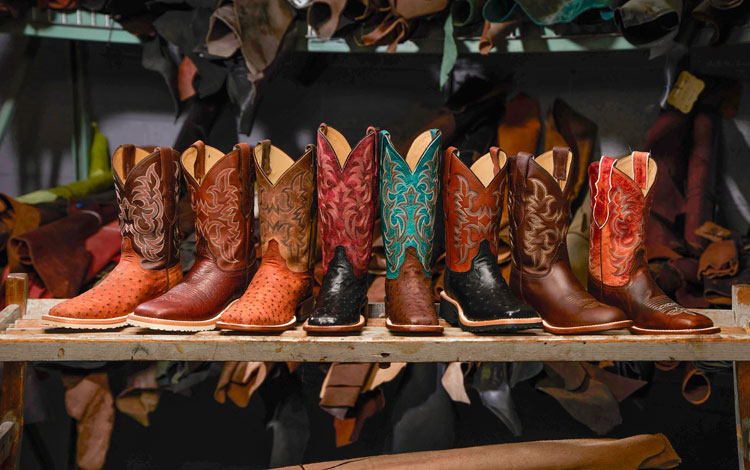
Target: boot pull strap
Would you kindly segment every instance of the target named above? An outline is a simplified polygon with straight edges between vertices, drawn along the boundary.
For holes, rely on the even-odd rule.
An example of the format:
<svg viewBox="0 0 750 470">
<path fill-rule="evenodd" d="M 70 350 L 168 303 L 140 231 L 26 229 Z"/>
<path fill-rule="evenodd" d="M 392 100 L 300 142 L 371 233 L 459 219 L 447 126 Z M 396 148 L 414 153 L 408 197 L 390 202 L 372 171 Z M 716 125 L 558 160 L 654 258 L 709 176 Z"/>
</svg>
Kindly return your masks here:
<svg viewBox="0 0 750 470">
<path fill-rule="evenodd" d="M 270 157 L 271 145 L 271 141 L 267 139 L 260 141 L 262 154 L 261 155 L 261 168 L 264 173 L 268 176 L 271 172 Z"/>
<path fill-rule="evenodd" d="M 241 186 L 243 190 L 248 187 L 251 192 L 253 190 L 254 174 L 254 166 L 252 160 L 252 153 L 253 149 L 248 143 L 239 143 L 234 146 L 234 150 L 238 152 L 239 171 L 241 180 Z M 250 198 L 243 196 L 243 213 L 247 214 L 247 209 L 244 205 L 249 204 Z"/>
<path fill-rule="evenodd" d="M 205 145 L 200 139 L 190 146 L 196 149 L 196 158 L 194 164 L 194 171 L 195 179 L 199 182 L 201 182 L 205 175 Z"/>
<path fill-rule="evenodd" d="M 310 153 L 310 164 L 312 175 L 313 187 L 310 210 L 310 220 L 313 226 L 310 231 L 309 247 L 307 264 L 308 268 L 312 268 L 315 263 L 315 254 L 317 242 L 317 237 L 318 227 L 316 221 L 318 210 L 318 195 L 316 187 L 317 177 L 316 146 L 313 144 L 308 144 L 305 149 L 305 153 L 303 156 Z"/>
<path fill-rule="evenodd" d="M 499 160 L 498 158 L 500 149 L 497 147 L 491 147 L 489 151 L 490 154 L 493 167 L 493 177 L 498 174 L 501 170 L 500 166 L 499 165 Z"/>
<path fill-rule="evenodd" d="M 650 152 L 646 152 L 634 151 L 632 160 L 633 172 L 633 178 L 636 183 L 642 190 L 646 190 L 648 186 L 648 169 L 650 154 Z"/>
<path fill-rule="evenodd" d="M 136 147 L 132 144 L 126 144 L 122 146 L 122 153 L 123 157 L 122 161 L 123 169 L 123 179 L 126 180 L 130 172 L 135 165 L 135 153 Z"/>
<path fill-rule="evenodd" d="M 553 147 L 553 177 L 559 182 L 567 180 L 568 170 L 568 155 L 571 150 L 567 147 Z"/>
<path fill-rule="evenodd" d="M 444 157 L 445 161 L 444 163 L 445 167 L 445 171 L 446 179 L 445 177 L 446 184 L 449 182 L 452 171 L 452 166 L 454 155 L 457 159 L 460 154 L 459 150 L 456 147 L 452 146 L 446 149 Z"/>
<path fill-rule="evenodd" d="M 319 131 L 324 135 L 328 135 L 327 134 L 328 127 L 326 123 L 321 123 L 319 127 Z"/>
<path fill-rule="evenodd" d="M 607 224 L 609 216 L 610 196 L 612 185 L 611 179 L 616 159 L 606 156 L 602 156 L 600 160 L 596 181 L 591 189 L 592 195 L 592 218 L 597 227 L 601 229 Z"/>
</svg>

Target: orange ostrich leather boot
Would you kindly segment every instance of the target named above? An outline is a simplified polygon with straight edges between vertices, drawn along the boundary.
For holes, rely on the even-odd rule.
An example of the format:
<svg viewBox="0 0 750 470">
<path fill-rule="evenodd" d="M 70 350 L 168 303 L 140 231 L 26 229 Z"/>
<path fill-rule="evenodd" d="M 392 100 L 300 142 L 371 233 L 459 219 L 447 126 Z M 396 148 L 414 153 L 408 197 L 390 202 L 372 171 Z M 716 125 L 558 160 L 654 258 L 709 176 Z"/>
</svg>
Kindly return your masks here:
<svg viewBox="0 0 750 470">
<path fill-rule="evenodd" d="M 221 317 L 216 327 L 233 330 L 257 332 L 274 332 L 293 328 L 297 320 L 303 321 L 313 308 L 312 285 L 312 272 L 315 243 L 315 221 L 316 205 L 314 195 L 314 145 L 307 146 L 305 153 L 295 161 L 268 140 L 264 140 L 253 149 L 257 176 L 262 260 L 259 268 L 243 296 L 228 307 Z"/>
<path fill-rule="evenodd" d="M 177 200 L 179 188 L 178 184 L 180 172 L 177 151 L 167 147 L 158 147 L 151 153 L 131 145 L 118 147 L 112 158 L 115 187 L 120 210 L 119 220 L 122 237 L 121 259 L 116 268 L 99 284 L 87 292 L 54 307 L 41 319 L 50 326 L 85 329 L 100 329 L 121 327 L 126 324 L 127 317 L 140 304 L 161 295 L 183 279 L 179 256 L 179 234 L 177 228 Z"/>
<path fill-rule="evenodd" d="M 255 169 L 249 144 L 237 144 L 232 152 L 226 154 L 199 141 L 183 153 L 180 161 L 189 192 L 196 223 L 196 261 L 181 283 L 163 295 L 137 307 L 127 321 L 132 325 L 162 330 L 191 331 L 211 330 L 226 307 L 244 293 L 257 268 L 257 263 L 253 235 L 253 212 Z"/>
<path fill-rule="evenodd" d="M 657 165 L 648 152 L 634 152 L 630 155 L 619 159 L 603 156 L 601 160 L 589 166 L 592 212 L 589 266 L 589 291 L 599 300 L 622 309 L 634 323 L 630 331 L 639 334 L 700 334 L 717 333 L 720 329 L 714 326 L 710 318 L 682 307 L 666 296 L 651 277 L 647 262 L 644 237 L 646 232 L 646 224 L 654 194 L 652 188 L 657 175 Z"/>
</svg>

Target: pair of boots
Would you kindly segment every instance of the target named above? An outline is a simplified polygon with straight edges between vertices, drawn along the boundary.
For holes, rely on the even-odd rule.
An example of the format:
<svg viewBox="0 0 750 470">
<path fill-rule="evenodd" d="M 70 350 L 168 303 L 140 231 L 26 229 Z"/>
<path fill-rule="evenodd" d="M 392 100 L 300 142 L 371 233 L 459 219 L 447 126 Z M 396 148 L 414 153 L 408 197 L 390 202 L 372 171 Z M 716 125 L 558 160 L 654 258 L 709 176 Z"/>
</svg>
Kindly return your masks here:
<svg viewBox="0 0 750 470">
<path fill-rule="evenodd" d="M 511 287 L 518 298 L 526 302 L 541 314 L 545 331 L 557 334 L 579 334 L 626 328 L 637 334 L 703 334 L 719 332 L 709 318 L 681 307 L 666 297 L 650 276 L 645 254 L 645 227 L 653 195 L 651 189 L 658 173 L 656 163 L 644 152 L 637 152 L 618 160 L 607 157 L 589 166 L 592 212 L 588 293 L 577 281 L 570 268 L 565 240 L 570 220 L 569 212 L 572 186 L 573 156 L 568 148 L 557 147 L 537 157 L 522 152 L 510 160 L 509 207 L 512 248 Z"/>
<path fill-rule="evenodd" d="M 129 324 L 162 330 L 191 331 L 209 330 L 217 326 L 228 329 L 255 331 L 278 331 L 294 326 L 294 314 L 303 314 L 312 307 L 312 255 L 314 248 L 314 147 L 310 146 L 296 162 L 265 140 L 253 150 L 246 144 L 238 144 L 232 152 L 225 154 L 198 141 L 179 158 L 174 150 L 162 146 L 153 152 L 131 146 L 118 147 L 112 160 L 120 212 L 120 227 L 123 238 L 121 261 L 104 281 L 84 294 L 55 306 L 42 320 L 53 326 L 75 328 L 115 328 Z M 180 264 L 176 209 L 180 168 L 188 186 L 196 222 L 196 262 L 183 280 Z M 260 214 L 262 262 L 258 268 L 253 232 L 254 186 L 257 172 Z"/>
</svg>

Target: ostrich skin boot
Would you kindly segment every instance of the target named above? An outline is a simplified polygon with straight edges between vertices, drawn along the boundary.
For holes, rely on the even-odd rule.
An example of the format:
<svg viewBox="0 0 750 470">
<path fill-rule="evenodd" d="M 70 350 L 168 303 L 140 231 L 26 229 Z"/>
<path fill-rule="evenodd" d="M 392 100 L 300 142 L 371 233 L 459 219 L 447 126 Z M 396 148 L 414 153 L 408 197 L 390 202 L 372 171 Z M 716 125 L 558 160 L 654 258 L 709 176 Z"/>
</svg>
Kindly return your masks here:
<svg viewBox="0 0 750 470">
<path fill-rule="evenodd" d="M 244 143 L 236 145 L 232 152 L 226 154 L 199 141 L 183 153 L 181 160 L 182 171 L 188 188 L 195 220 L 196 236 L 196 261 L 181 283 L 159 297 L 138 306 L 128 320 L 131 325 L 163 330 L 186 331 L 211 330 L 226 307 L 244 293 L 257 268 L 257 264 L 253 234 L 253 212 L 255 169 L 250 146 Z"/>
<path fill-rule="evenodd" d="M 459 157 L 459 151 L 453 146 L 445 152 L 443 183 L 443 205 L 445 217 L 446 251 L 446 268 L 444 280 L 444 289 L 441 293 L 440 310 L 441 316 L 451 324 L 473 332 L 500 332 L 541 327 L 541 319 L 537 313 L 514 297 L 502 276 L 497 260 L 498 233 L 507 179 L 507 155 L 495 146 L 468 168 Z"/>
<path fill-rule="evenodd" d="M 666 296 L 651 277 L 648 267 L 644 239 L 646 224 L 654 194 L 652 190 L 657 174 L 657 165 L 648 152 L 635 152 L 618 160 L 606 156 L 589 166 L 589 181 L 592 197 L 592 214 L 589 265 L 589 291 L 598 299 L 623 310 L 633 322 L 631 332 L 639 334 L 706 334 L 720 332 L 708 317 L 691 311 L 679 305 Z"/>
<path fill-rule="evenodd" d="M 316 241 L 315 216 L 314 145 L 308 145 L 304 154 L 295 161 L 280 149 L 271 145 L 270 140 L 263 140 L 253 150 L 257 179 L 259 216 L 261 235 L 261 264 L 243 296 L 230 305 L 217 323 L 218 328 L 254 332 L 275 332 L 293 328 L 298 320 L 303 321 L 313 308 L 312 285 L 312 271 Z"/>
<path fill-rule="evenodd" d="M 322 123 L 318 130 L 317 161 L 317 180 L 318 214 L 320 222 L 324 275 L 313 313 L 303 328 L 309 332 L 337 332 L 360 331 L 366 323 L 367 296 L 367 271 L 372 250 L 372 236 L 377 200 L 377 161 L 376 157 L 377 131 L 372 127 L 368 128 L 366 136 L 352 149 L 342 134 Z"/>
<path fill-rule="evenodd" d="M 112 158 L 115 187 L 120 212 L 119 222 L 122 239 L 121 258 L 114 270 L 100 283 L 89 291 L 55 306 L 42 319 L 49 326 L 85 329 L 105 329 L 126 326 L 128 316 L 138 305 L 162 294 L 182 280 L 182 273 L 179 256 L 179 233 L 177 227 L 177 205 L 180 171 L 177 152 L 167 147 L 157 147 L 152 153 L 132 145 L 118 147 Z"/>
<path fill-rule="evenodd" d="M 381 155 L 380 172 L 381 224 L 386 257 L 385 304 L 387 328 L 394 332 L 442 334 L 443 327 L 439 325 L 431 288 L 431 264 L 437 203 L 439 195 L 439 172 L 441 145 L 440 130 L 432 129 L 421 134 L 413 141 L 405 159 L 397 152 L 387 131 L 380 131 L 380 149 Z"/>
<path fill-rule="evenodd" d="M 596 300 L 585 290 L 574 276 L 569 263 L 566 242 L 566 236 L 570 221 L 569 193 L 574 185 L 570 178 L 573 174 L 573 156 L 569 148 L 557 147 L 537 157 L 522 152 L 510 160 L 509 189 L 510 234 L 512 250 L 510 285 L 516 297 L 527 303 L 541 315 L 545 331 L 556 334 L 582 334 L 629 327 L 633 324 L 620 309 L 606 305 Z"/>
</svg>

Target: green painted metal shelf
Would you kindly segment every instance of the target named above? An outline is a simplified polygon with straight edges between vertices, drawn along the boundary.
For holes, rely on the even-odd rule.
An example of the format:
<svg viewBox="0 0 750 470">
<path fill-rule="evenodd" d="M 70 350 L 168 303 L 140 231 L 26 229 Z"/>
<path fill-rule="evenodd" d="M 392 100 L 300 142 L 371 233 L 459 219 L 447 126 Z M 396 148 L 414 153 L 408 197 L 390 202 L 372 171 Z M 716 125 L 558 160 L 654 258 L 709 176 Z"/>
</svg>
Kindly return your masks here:
<svg viewBox="0 0 750 470">
<path fill-rule="evenodd" d="M 108 15 L 80 10 L 65 12 L 32 8 L 24 19 L 8 19 L 0 22 L 0 32 L 31 36 L 82 41 L 95 41 L 126 44 L 140 44 L 138 38 L 122 28 L 120 24 Z M 530 34 L 520 34 L 518 30 L 502 41 L 498 41 L 492 49 L 492 53 L 530 53 L 638 50 L 619 34 L 570 35 L 566 36 L 557 34 L 549 28 L 531 28 Z M 316 38 L 307 25 L 301 25 L 297 32 L 296 50 L 318 53 L 386 53 L 386 46 L 364 46 L 357 44 L 353 38 L 334 38 L 325 40 Z M 404 41 L 398 45 L 397 53 L 443 53 L 443 37 Z M 460 53 L 479 53 L 479 38 L 459 37 L 456 41 Z M 727 44 L 750 44 L 750 25 L 733 30 Z M 711 31 L 703 30 L 696 41 L 697 46 L 708 45 Z"/>
<path fill-rule="evenodd" d="M 135 36 L 122 28 L 120 24 L 108 15 L 81 10 L 65 11 L 31 8 L 24 19 L 10 19 L 0 22 L 0 32 L 19 35 L 82 41 L 93 41 L 126 44 L 140 44 L 140 40 Z"/>
</svg>

